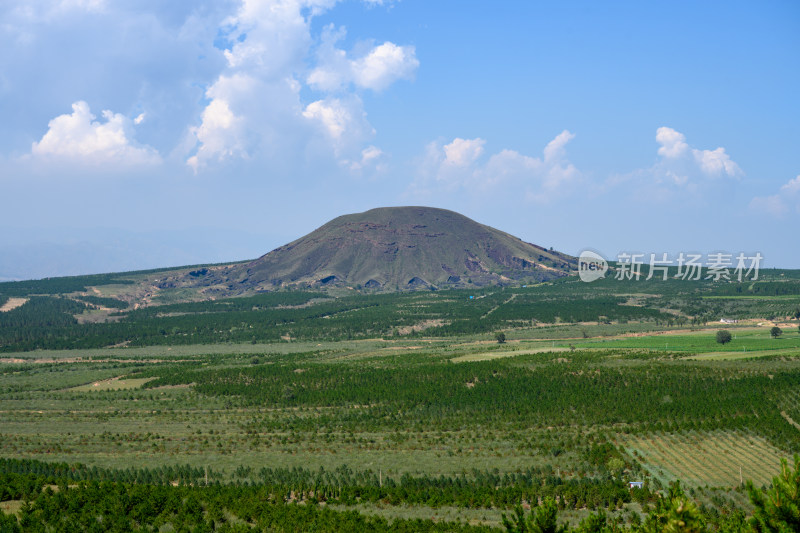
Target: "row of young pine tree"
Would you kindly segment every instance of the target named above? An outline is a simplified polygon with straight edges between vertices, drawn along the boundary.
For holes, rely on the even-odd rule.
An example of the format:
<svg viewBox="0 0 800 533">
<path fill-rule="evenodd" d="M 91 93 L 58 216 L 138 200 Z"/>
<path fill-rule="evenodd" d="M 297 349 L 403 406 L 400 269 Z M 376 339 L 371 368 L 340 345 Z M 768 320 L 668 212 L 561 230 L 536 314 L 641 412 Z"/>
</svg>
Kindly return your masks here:
<svg viewBox="0 0 800 533">
<path fill-rule="evenodd" d="M 152 485 L 90 480 L 72 484 L 63 479 L 56 485 L 49 484 L 47 478 L 33 474 L 6 474 L 0 480 L 5 496 L 25 497 L 18 515 L 0 513 L 0 532 L 76 531 L 152 531 L 169 528 L 174 531 L 221 531 L 225 532 L 268 531 L 274 532 L 317 531 L 475 532 L 492 531 L 491 527 L 427 520 L 388 519 L 367 516 L 354 511 L 335 510 L 311 501 L 299 502 L 261 486 L 223 485 Z M 629 524 L 610 518 L 602 511 L 590 514 L 574 529 L 558 518 L 559 506 L 554 498 L 546 498 L 526 514 L 519 505 L 513 513 L 503 516 L 503 525 L 508 532 L 553 533 L 608 533 L 625 531 L 647 533 L 758 533 L 767 532 L 784 533 L 800 531 L 800 456 L 795 456 L 793 468 L 784 462 L 770 489 L 763 491 L 748 483 L 747 489 L 754 511 L 749 516 L 741 511 L 711 513 L 699 506 L 674 483 L 665 494 L 656 495 L 646 515 Z"/>
<path fill-rule="evenodd" d="M 655 496 L 648 486 L 631 492 L 624 481 L 611 475 L 564 478 L 539 472 L 534 469 L 509 474 L 475 471 L 471 473 L 452 476 L 404 475 L 398 479 L 372 471 L 354 471 L 343 465 L 333 470 L 294 468 L 263 468 L 257 473 L 241 467 L 233 474 L 235 479 L 226 484 L 248 487 L 258 487 L 286 501 L 305 501 L 316 503 L 351 505 L 370 502 L 392 505 L 423 505 L 435 508 L 446 506 L 479 509 L 511 509 L 519 501 L 540 501 L 550 498 L 557 499 L 559 508 L 579 509 L 618 508 L 634 499 L 641 503 L 652 502 Z M 75 464 L 41 462 L 34 460 L 0 459 L 0 501 L 34 499 L 43 485 L 70 484 L 88 481 L 106 481 L 139 485 L 179 486 L 222 485 L 221 476 L 217 471 L 188 466 L 146 468 L 106 469 Z"/>
</svg>

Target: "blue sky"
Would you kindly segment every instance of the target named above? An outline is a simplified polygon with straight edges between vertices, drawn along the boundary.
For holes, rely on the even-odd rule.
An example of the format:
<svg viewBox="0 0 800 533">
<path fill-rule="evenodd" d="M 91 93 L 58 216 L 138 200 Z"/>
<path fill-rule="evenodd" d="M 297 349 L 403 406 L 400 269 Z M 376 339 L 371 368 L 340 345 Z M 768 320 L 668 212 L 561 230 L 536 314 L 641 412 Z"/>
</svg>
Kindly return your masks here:
<svg viewBox="0 0 800 533">
<path fill-rule="evenodd" d="M 800 249 L 795 242 L 800 213 L 800 98 L 800 5 L 796 2 L 461 2 L 293 0 L 160 1 L 124 0 L 7 0 L 0 7 L 0 278 L 13 279 L 253 258 L 308 232 L 338 215 L 388 205 L 427 205 L 452 209 L 529 241 L 573 254 L 590 247 L 613 259 L 618 253 L 761 252 L 767 266 L 800 268 Z"/>
</svg>

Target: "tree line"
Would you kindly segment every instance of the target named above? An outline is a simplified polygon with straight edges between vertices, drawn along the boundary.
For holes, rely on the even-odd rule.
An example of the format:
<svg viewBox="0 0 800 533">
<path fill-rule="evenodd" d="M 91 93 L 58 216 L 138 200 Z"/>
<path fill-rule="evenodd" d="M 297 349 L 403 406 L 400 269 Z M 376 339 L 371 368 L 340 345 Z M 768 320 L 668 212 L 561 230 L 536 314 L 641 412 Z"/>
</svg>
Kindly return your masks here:
<svg viewBox="0 0 800 533">
<path fill-rule="evenodd" d="M 313 500 L 298 501 L 296 494 L 279 494 L 265 486 L 231 485 L 154 485 L 92 480 L 70 483 L 67 479 L 0 471 L 0 500 L 23 500 L 18 516 L 0 513 L 0 530 L 9 532 L 70 531 L 114 531 L 157 530 L 167 526 L 176 531 L 222 532 L 269 531 L 313 531 L 484 532 L 498 529 L 455 522 L 396 519 L 391 521 L 378 517 L 369 517 L 354 511 L 333 510 Z M 607 533 L 628 531 L 634 533 L 658 533 L 673 532 L 710 533 L 715 531 L 733 533 L 791 532 L 800 530 L 800 456 L 795 455 L 793 468 L 784 460 L 781 471 L 773 480 L 771 489 L 763 490 L 748 482 L 747 490 L 753 511 L 749 516 L 739 508 L 719 510 L 700 506 L 683 491 L 679 483 L 671 485 L 666 492 L 653 494 L 642 506 L 644 516 L 633 514 L 626 525 L 618 516 L 611 517 L 603 510 L 589 514 L 575 529 L 559 519 L 561 496 L 530 500 L 532 510 L 526 514 L 519 500 L 513 513 L 503 514 L 503 526 L 507 532 Z"/>
</svg>

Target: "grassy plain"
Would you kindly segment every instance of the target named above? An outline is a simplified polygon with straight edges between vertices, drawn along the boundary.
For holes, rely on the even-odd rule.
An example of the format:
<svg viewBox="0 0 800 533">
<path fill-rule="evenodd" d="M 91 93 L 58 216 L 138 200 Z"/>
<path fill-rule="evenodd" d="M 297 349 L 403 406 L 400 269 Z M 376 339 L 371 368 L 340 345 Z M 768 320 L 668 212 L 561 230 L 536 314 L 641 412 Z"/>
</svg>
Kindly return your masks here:
<svg viewBox="0 0 800 533">
<path fill-rule="evenodd" d="M 797 352 L 800 348 L 800 334 L 795 327 L 778 338 L 772 338 L 768 327 L 721 327 L 705 328 L 694 331 L 667 331 L 657 334 L 635 336 L 631 335 L 598 339 L 576 339 L 570 343 L 582 348 L 621 348 L 670 352 L 683 352 L 694 356 L 719 352 L 735 352 L 750 353 L 753 357 L 786 351 Z M 723 345 L 716 342 L 715 334 L 718 329 L 727 329 L 733 334 L 733 341 Z"/>
</svg>

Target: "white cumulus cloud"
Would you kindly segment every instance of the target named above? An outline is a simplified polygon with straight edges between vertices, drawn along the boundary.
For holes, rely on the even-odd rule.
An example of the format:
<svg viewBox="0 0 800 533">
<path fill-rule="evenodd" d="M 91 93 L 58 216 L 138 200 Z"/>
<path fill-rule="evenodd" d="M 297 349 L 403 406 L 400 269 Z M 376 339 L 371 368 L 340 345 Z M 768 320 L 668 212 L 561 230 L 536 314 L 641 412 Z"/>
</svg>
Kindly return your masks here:
<svg viewBox="0 0 800 533">
<path fill-rule="evenodd" d="M 310 103 L 302 113 L 303 117 L 317 128 L 329 142 L 337 156 L 341 156 L 358 153 L 366 140 L 373 136 L 375 132 L 367 120 L 361 100 L 356 96 L 351 96 L 340 98 L 330 97 Z"/>
<path fill-rule="evenodd" d="M 687 142 L 684 134 L 669 127 L 659 127 L 656 132 L 656 141 L 660 145 L 657 153 L 661 158 L 652 169 L 636 172 L 653 175 L 658 182 L 670 182 L 680 186 L 693 186 L 693 182 L 707 178 L 714 178 L 723 177 L 734 178 L 743 174 L 738 164 L 734 162 L 722 146 L 712 150 L 692 148 Z"/>
<path fill-rule="evenodd" d="M 322 125 L 329 136 L 336 141 L 340 140 L 353 120 L 352 115 L 347 107 L 343 105 L 341 101 L 337 99 L 330 99 L 328 100 L 321 100 L 310 103 L 303 112 L 303 116 L 309 119 L 317 121 Z"/>
<path fill-rule="evenodd" d="M 551 141 L 548 143 L 543 152 L 545 162 L 556 162 L 564 158 L 566 153 L 565 146 L 576 136 L 567 130 L 564 130 Z"/>
<path fill-rule="evenodd" d="M 324 91 L 337 91 L 352 84 L 359 88 L 382 91 L 398 80 L 412 78 L 419 65 L 414 46 L 401 46 L 388 41 L 372 48 L 363 56 L 352 59 L 348 58 L 347 52 L 336 47 L 336 43 L 346 35 L 345 29 L 330 25 L 325 28 L 317 54 L 318 64 L 307 77 L 307 83 L 314 89 Z"/>
<path fill-rule="evenodd" d="M 480 162 L 486 141 L 480 138 L 472 139 L 457 138 L 448 144 L 430 143 L 419 166 L 417 179 L 411 186 L 411 194 L 428 195 L 439 189 L 450 191 L 460 190 L 479 195 L 485 195 L 502 190 L 515 189 L 528 200 L 538 202 L 547 202 L 568 192 L 581 178 L 581 172 L 567 159 L 566 146 L 575 135 L 565 129 L 546 145 L 541 157 L 529 156 L 510 149 L 505 149 L 491 155 L 485 163 Z"/>
<path fill-rule="evenodd" d="M 669 127 L 661 127 L 657 129 L 656 138 L 657 142 L 661 145 L 658 150 L 658 154 L 667 158 L 676 158 L 686 153 L 689 147 L 685 140 L 685 136 L 681 133 Z"/>
<path fill-rule="evenodd" d="M 244 149 L 242 145 L 241 134 L 243 119 L 234 115 L 225 99 L 218 98 L 211 101 L 202 113 L 202 124 L 192 131 L 200 143 L 199 151 L 187 160 L 188 165 L 197 171 L 200 161 L 208 157 L 216 157 L 220 159 L 242 153 Z"/>
<path fill-rule="evenodd" d="M 360 159 L 355 161 L 347 160 L 343 160 L 342 164 L 350 170 L 350 172 L 357 175 L 368 174 L 376 175 L 382 173 L 386 170 L 386 165 L 387 155 L 380 149 L 371 145 L 362 150 Z"/>
<path fill-rule="evenodd" d="M 452 142 L 443 147 L 445 157 L 443 162 L 444 164 L 459 167 L 465 167 L 470 165 L 478 159 L 483 152 L 486 141 L 480 138 L 470 139 L 455 138 Z"/>
<path fill-rule="evenodd" d="M 692 150 L 695 159 L 703 172 L 708 175 L 715 176 L 722 175 L 735 176 L 741 173 L 739 166 L 731 160 L 729 156 L 721 146 L 714 150 Z"/>
<path fill-rule="evenodd" d="M 413 46 L 399 46 L 390 42 L 385 42 L 375 48 L 364 57 L 352 62 L 354 82 L 359 86 L 379 91 L 384 89 L 399 79 L 410 79 L 420 64 L 415 55 L 415 50 Z"/>
<path fill-rule="evenodd" d="M 350 82 L 351 76 L 351 65 L 346 52 L 336 47 L 337 42 L 345 37 L 347 31 L 343 28 L 336 28 L 332 23 L 323 29 L 319 46 L 316 53 L 317 57 L 317 66 L 308 74 L 306 81 L 309 86 L 317 90 L 328 92 L 337 91 Z"/>
<path fill-rule="evenodd" d="M 97 121 L 86 102 L 79 101 L 72 105 L 73 113 L 57 116 L 49 122 L 49 128 L 40 141 L 32 143 L 31 153 L 36 158 L 64 160 L 91 166 L 118 165 L 126 166 L 137 165 L 150 165 L 159 163 L 162 159 L 152 147 L 134 145 L 130 137 L 135 122 L 124 116 L 107 110 L 102 112 L 105 122 Z"/>
<path fill-rule="evenodd" d="M 312 33 L 311 19 L 336 5 L 336 0 L 243 0 L 238 12 L 224 22 L 222 31 L 230 45 L 224 52 L 227 66 L 205 93 L 209 101 L 198 125 L 189 131 L 195 145 L 187 155 L 187 163 L 197 171 L 207 164 L 235 156 L 246 158 L 256 155 L 283 158 L 332 157 L 345 166 L 362 159 L 365 145 L 375 132 L 368 122 L 362 101 L 354 91 L 358 88 L 383 89 L 397 79 L 410 77 L 418 64 L 412 47 L 401 47 L 387 42 L 368 51 L 365 55 L 352 59 L 335 45 L 346 33 L 329 24 L 318 37 Z M 327 93 L 309 102 L 302 102 L 303 81 L 312 88 Z"/>
<path fill-rule="evenodd" d="M 287 139 L 295 128 L 302 109 L 295 74 L 303 65 L 303 59 L 311 43 L 309 20 L 302 15 L 304 10 L 320 10 L 331 3 L 297 0 L 243 0 L 237 12 L 226 20 L 222 26 L 233 45 L 224 51 L 228 67 L 206 91 L 209 102 L 202 113 L 200 125 L 189 131 L 196 139 L 195 153 L 187 158 L 187 164 L 196 171 L 210 162 L 223 160 L 232 156 L 248 157 L 250 147 L 277 148 L 272 142 L 281 143 L 276 131 L 283 130 Z"/>
</svg>

